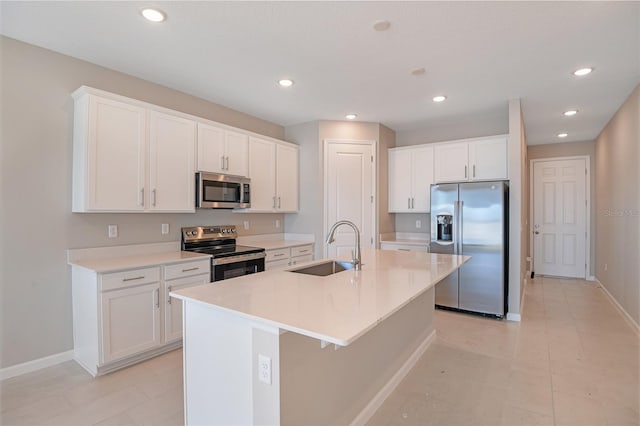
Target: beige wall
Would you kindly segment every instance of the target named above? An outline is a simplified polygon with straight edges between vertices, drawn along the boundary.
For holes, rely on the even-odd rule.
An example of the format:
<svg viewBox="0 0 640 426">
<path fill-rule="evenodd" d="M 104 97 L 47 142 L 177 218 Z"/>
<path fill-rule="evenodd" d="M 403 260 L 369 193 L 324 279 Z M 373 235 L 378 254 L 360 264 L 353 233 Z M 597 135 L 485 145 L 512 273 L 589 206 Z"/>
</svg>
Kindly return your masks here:
<svg viewBox="0 0 640 426">
<path fill-rule="evenodd" d="M 390 233 L 395 232 L 395 214 L 388 213 L 388 149 L 396 146 L 396 136 L 394 131 L 383 125 L 379 126 L 380 131 L 377 156 L 377 173 L 379 185 L 377 189 L 378 227 L 377 234 Z"/>
<path fill-rule="evenodd" d="M 249 220 L 251 229 L 246 231 L 239 227 L 240 233 L 247 234 L 283 232 L 275 227 L 275 219 L 283 220 L 283 215 L 234 214 L 228 211 L 208 210 L 192 214 L 71 214 L 71 182 L 73 105 L 70 93 L 82 85 L 87 85 L 278 138 L 284 138 L 284 127 L 136 78 L 1 36 L 2 112 L 1 220 L 2 248 L 1 265 L 0 368 L 67 351 L 73 348 L 70 272 L 66 262 L 66 249 L 74 248 L 170 241 L 180 241 L 180 226 L 207 224 L 241 224 L 245 220 Z M 119 224 L 118 239 L 107 239 L 107 224 Z M 170 235 L 160 235 L 161 223 L 170 223 Z"/>
<path fill-rule="evenodd" d="M 597 278 L 636 323 L 640 325 L 640 171 L 640 84 L 634 90 L 605 127 L 596 141 L 596 260 L 595 274 Z M 607 271 L 603 270 L 606 263 Z"/>
<path fill-rule="evenodd" d="M 589 267 L 590 275 L 593 275 L 595 260 L 595 250 L 596 246 L 595 242 L 596 232 L 595 234 L 596 213 L 595 192 L 596 188 L 595 145 L 595 141 L 588 141 L 584 142 L 556 143 L 541 145 L 533 145 L 528 147 L 528 167 L 527 178 L 530 179 L 530 164 L 532 160 L 563 157 L 582 156 L 589 156 L 590 162 L 590 195 L 591 203 L 590 216 L 591 220 L 590 227 L 590 252 Z M 527 236 L 527 256 L 531 256 L 531 238 L 532 229 L 529 222 Z M 531 199 L 532 194 L 529 194 L 529 205 L 528 209 L 529 215 L 529 221 L 531 220 Z"/>
</svg>

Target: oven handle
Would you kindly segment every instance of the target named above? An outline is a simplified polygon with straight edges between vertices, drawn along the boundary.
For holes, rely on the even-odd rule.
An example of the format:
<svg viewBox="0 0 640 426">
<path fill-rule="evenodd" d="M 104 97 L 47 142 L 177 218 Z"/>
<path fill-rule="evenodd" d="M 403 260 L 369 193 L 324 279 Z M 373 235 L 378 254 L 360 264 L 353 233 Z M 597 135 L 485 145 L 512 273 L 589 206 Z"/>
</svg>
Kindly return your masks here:
<svg viewBox="0 0 640 426">
<path fill-rule="evenodd" d="M 213 266 L 234 263 L 251 260 L 254 260 L 267 257 L 265 252 L 260 253 L 254 253 L 242 255 L 234 256 L 227 257 L 218 259 L 212 259 L 211 264 Z"/>
</svg>

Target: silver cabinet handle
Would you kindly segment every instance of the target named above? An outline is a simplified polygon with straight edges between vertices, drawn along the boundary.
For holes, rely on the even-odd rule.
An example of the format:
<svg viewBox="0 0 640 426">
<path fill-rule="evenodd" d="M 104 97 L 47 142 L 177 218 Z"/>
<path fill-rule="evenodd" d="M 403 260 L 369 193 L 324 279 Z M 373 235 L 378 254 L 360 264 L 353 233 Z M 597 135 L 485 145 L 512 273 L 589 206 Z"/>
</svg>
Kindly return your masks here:
<svg viewBox="0 0 640 426">
<path fill-rule="evenodd" d="M 275 254 L 272 256 L 276 257 L 280 257 L 286 255 L 283 253 L 278 253 L 280 254 Z"/>
<path fill-rule="evenodd" d="M 281 208 L 281 197 L 278 197 L 278 208 Z"/>
<path fill-rule="evenodd" d="M 155 291 L 155 305 L 158 309 L 160 307 L 159 303 L 159 289 L 158 287 Z"/>
<path fill-rule="evenodd" d="M 275 210 L 276 206 L 276 198 L 274 195 L 273 200 L 273 207 Z"/>
<path fill-rule="evenodd" d="M 469 166 L 465 165 L 465 178 L 468 178 L 468 170 L 467 172 L 468 167 Z"/>
<path fill-rule="evenodd" d="M 476 175 L 476 166 L 474 163 L 473 168 L 472 177 L 474 177 L 475 179 Z"/>
<path fill-rule="evenodd" d="M 200 269 L 199 267 L 194 267 L 192 268 L 182 269 L 182 272 L 187 272 L 194 271 Z"/>
<path fill-rule="evenodd" d="M 411 249 L 402 248 L 398 248 L 399 251 L 405 251 L 409 252 L 410 250 Z"/>
<path fill-rule="evenodd" d="M 408 198 L 408 209 L 412 208 L 411 207 L 411 198 Z"/>
<path fill-rule="evenodd" d="M 309 251 L 308 249 L 306 250 L 300 250 L 299 253 L 305 253 Z"/>
<path fill-rule="evenodd" d="M 136 277 L 129 278 L 125 278 L 121 281 L 125 282 L 138 280 L 143 279 L 146 277 L 144 276 L 138 276 Z"/>
<path fill-rule="evenodd" d="M 171 304 L 171 296 L 168 294 L 170 293 L 172 289 L 171 286 L 168 286 L 167 289 L 167 303 L 170 304 Z"/>
<path fill-rule="evenodd" d="M 411 208 L 414 209 L 414 200 L 415 202 L 414 198 L 411 198 Z"/>
<path fill-rule="evenodd" d="M 145 190 L 143 187 L 140 191 L 140 200 L 139 204 L 140 206 L 144 206 L 144 194 Z"/>
<path fill-rule="evenodd" d="M 152 204 L 155 208 L 157 200 L 157 196 L 156 189 L 153 189 L 152 192 L 152 194 L 153 202 Z"/>
<path fill-rule="evenodd" d="M 224 160 L 224 156 L 222 156 L 220 157 L 221 163 L 221 167 L 220 165 L 221 170 L 224 170 L 225 164 Z"/>
</svg>

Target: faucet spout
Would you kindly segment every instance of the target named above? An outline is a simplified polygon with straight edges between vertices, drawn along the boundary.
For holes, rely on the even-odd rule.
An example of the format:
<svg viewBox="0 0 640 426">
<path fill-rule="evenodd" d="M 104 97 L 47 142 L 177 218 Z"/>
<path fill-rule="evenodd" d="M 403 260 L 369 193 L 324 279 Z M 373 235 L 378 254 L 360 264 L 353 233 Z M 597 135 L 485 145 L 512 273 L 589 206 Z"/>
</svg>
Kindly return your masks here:
<svg viewBox="0 0 640 426">
<path fill-rule="evenodd" d="M 361 260 L 360 237 L 360 233 L 357 227 L 352 221 L 342 220 L 335 223 L 330 229 L 326 239 L 326 243 L 330 244 L 335 241 L 334 234 L 337 228 L 342 225 L 346 225 L 351 227 L 355 233 L 355 247 L 352 261 L 354 265 L 355 270 L 360 270 L 362 265 Z"/>
</svg>

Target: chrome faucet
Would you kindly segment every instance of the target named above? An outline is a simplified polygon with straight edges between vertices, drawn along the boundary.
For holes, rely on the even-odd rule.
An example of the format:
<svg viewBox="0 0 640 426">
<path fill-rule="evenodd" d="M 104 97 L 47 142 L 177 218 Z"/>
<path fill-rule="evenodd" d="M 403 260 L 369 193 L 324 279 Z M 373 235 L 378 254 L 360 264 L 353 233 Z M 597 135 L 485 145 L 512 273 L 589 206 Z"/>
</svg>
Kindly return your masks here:
<svg viewBox="0 0 640 426">
<path fill-rule="evenodd" d="M 331 244 L 335 240 L 334 237 L 335 230 L 341 225 L 347 225 L 353 228 L 355 235 L 355 250 L 352 261 L 354 265 L 355 270 L 361 270 L 361 261 L 360 238 L 360 233 L 357 227 L 352 221 L 342 220 L 335 223 L 331 228 L 327 236 L 326 243 Z"/>
</svg>

